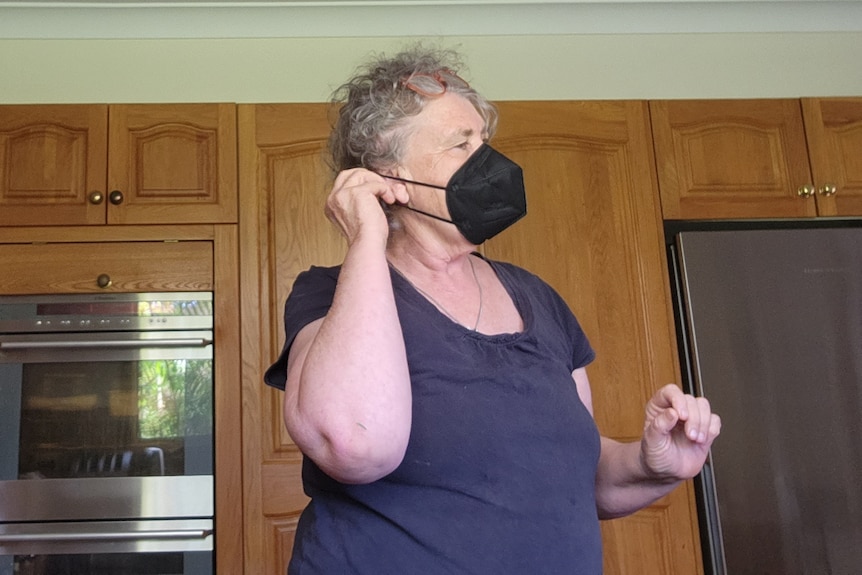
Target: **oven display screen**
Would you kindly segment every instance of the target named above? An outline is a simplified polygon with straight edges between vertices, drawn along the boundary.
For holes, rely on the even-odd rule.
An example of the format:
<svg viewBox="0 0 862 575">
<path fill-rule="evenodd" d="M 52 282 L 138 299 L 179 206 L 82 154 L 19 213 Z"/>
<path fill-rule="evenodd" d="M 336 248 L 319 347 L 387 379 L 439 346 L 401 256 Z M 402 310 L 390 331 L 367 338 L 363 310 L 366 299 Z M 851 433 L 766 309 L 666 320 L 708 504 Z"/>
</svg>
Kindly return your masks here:
<svg viewBox="0 0 862 575">
<path fill-rule="evenodd" d="M 36 304 L 36 316 L 85 316 L 108 317 L 155 317 L 212 315 L 212 308 L 211 301 L 187 300 L 177 301 L 148 300 L 148 301 L 106 302 L 49 302 Z"/>
</svg>

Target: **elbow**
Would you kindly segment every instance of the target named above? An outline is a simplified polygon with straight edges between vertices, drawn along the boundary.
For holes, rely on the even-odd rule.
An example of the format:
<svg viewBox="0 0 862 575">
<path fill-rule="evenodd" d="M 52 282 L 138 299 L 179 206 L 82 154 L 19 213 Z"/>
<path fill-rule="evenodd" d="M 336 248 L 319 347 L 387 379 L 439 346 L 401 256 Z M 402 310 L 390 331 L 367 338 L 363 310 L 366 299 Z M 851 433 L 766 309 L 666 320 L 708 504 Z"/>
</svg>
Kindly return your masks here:
<svg viewBox="0 0 862 575">
<path fill-rule="evenodd" d="M 635 512 L 631 510 L 615 509 L 612 507 L 606 507 L 600 504 L 597 504 L 597 516 L 600 521 L 611 520 L 625 517 Z"/>
<path fill-rule="evenodd" d="M 288 428 L 289 433 L 305 456 L 309 457 L 323 472 L 337 481 L 348 484 L 365 484 L 374 482 L 390 474 L 400 465 L 404 458 L 409 437 L 409 423 L 405 430 L 374 433 L 359 423 L 345 424 L 344 429 L 333 429 L 309 433 L 305 430 Z"/>
<path fill-rule="evenodd" d="M 596 508 L 598 519 L 602 521 L 615 519 L 627 516 L 629 514 L 629 510 L 621 508 L 618 502 L 613 501 L 613 497 L 609 498 L 603 498 L 601 489 L 597 489 L 596 496 Z"/>
<path fill-rule="evenodd" d="M 397 469 L 403 460 L 406 450 L 406 442 L 401 442 L 394 439 L 390 442 L 363 442 L 349 441 L 342 443 L 335 441 L 329 444 L 323 456 L 318 459 L 311 457 L 320 468 L 331 477 L 340 482 L 348 484 L 365 484 L 374 482 L 388 475 Z"/>
</svg>

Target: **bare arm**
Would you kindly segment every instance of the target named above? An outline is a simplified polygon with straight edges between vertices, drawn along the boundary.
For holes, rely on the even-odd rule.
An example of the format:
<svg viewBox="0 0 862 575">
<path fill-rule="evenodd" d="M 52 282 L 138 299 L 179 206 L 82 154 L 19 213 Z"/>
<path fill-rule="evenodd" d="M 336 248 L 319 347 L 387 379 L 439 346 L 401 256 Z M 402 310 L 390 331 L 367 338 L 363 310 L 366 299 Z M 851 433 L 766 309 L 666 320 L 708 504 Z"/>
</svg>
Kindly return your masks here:
<svg viewBox="0 0 862 575">
<path fill-rule="evenodd" d="M 677 386 L 669 385 L 660 389 L 647 404 L 644 434 L 640 442 L 622 443 L 605 437 L 601 437 L 601 451 L 596 480 L 596 498 L 599 518 L 608 519 L 624 516 L 635 512 L 669 493 L 684 480 L 693 477 L 701 469 L 713 441 L 720 431 L 720 418 L 712 412 L 706 399 L 685 395 Z M 589 382 L 584 368 L 580 368 L 573 375 L 580 397 L 592 414 L 592 400 Z"/>
<path fill-rule="evenodd" d="M 348 241 L 348 251 L 341 270 L 331 309 L 325 317 L 304 327 L 294 340 L 289 358 L 284 403 L 284 416 L 288 431 L 301 450 L 334 479 L 349 483 L 373 482 L 394 470 L 403 458 L 411 428 L 412 398 L 404 344 L 394 299 L 385 251 L 388 226 L 377 199 L 394 202 L 397 195 L 382 178 L 363 170 L 353 170 L 339 175 L 327 205 L 327 213 L 341 228 Z"/>
</svg>

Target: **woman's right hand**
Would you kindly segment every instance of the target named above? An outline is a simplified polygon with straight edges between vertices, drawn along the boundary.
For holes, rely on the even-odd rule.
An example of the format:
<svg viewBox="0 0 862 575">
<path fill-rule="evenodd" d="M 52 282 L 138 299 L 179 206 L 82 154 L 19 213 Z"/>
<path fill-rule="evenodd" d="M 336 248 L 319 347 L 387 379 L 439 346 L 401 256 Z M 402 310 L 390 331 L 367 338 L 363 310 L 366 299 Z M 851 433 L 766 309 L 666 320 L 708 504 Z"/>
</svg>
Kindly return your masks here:
<svg viewBox="0 0 862 575">
<path fill-rule="evenodd" d="M 363 168 L 354 168 L 340 172 L 336 178 L 325 205 L 325 215 L 338 226 L 350 246 L 362 234 L 374 234 L 382 239 L 385 244 L 389 231 L 387 219 L 380 202 L 388 204 L 407 203 L 409 199 L 404 183 L 388 180 L 382 176 Z"/>
</svg>

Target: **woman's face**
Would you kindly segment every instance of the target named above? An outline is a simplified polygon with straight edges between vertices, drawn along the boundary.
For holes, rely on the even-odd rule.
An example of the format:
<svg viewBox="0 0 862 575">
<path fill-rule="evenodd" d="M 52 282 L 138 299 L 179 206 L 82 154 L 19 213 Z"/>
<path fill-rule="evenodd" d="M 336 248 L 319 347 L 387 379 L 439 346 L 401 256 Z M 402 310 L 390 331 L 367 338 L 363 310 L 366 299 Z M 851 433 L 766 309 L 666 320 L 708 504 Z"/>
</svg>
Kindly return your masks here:
<svg viewBox="0 0 862 575">
<path fill-rule="evenodd" d="M 470 102 L 459 95 L 447 93 L 440 97 L 429 101 L 423 111 L 412 119 L 409 125 L 404 157 L 393 175 L 411 180 L 445 187 L 451 177 L 481 145 L 484 139 L 484 121 Z M 449 213 L 446 207 L 444 190 L 421 186 L 411 185 L 409 189 L 411 206 L 448 219 Z"/>
</svg>

